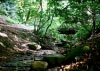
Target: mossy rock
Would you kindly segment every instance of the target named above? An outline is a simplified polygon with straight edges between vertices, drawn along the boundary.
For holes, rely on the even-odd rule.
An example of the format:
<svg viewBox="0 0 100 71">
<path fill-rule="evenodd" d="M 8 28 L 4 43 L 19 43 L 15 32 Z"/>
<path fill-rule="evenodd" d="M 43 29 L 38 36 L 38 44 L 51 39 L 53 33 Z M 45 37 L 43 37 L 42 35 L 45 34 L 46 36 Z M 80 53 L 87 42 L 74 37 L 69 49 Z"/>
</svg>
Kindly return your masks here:
<svg viewBox="0 0 100 71">
<path fill-rule="evenodd" d="M 32 61 L 31 70 L 32 71 L 45 71 L 47 69 L 48 65 L 48 63 L 44 61 L 34 61 L 33 63 Z"/>
<path fill-rule="evenodd" d="M 86 52 L 90 50 L 90 47 L 88 46 L 84 46 L 83 49 L 84 52 Z"/>
<path fill-rule="evenodd" d="M 47 61 L 50 67 L 54 66 L 61 65 L 61 62 L 62 64 L 65 58 L 66 57 L 60 54 L 51 54 L 49 55 L 44 56 L 44 60 Z"/>
</svg>

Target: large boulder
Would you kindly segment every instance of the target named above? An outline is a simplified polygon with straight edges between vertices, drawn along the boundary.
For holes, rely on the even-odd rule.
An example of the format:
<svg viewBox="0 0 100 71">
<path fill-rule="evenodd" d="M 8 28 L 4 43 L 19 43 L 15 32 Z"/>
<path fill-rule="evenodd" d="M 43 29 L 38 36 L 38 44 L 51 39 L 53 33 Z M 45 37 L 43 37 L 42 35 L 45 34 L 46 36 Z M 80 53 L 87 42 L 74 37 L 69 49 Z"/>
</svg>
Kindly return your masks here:
<svg viewBox="0 0 100 71">
<path fill-rule="evenodd" d="M 49 67 L 54 67 L 60 65 L 64 62 L 65 58 L 66 57 L 60 54 L 52 54 L 44 56 L 44 61 L 47 61 L 49 65 Z"/>
</svg>

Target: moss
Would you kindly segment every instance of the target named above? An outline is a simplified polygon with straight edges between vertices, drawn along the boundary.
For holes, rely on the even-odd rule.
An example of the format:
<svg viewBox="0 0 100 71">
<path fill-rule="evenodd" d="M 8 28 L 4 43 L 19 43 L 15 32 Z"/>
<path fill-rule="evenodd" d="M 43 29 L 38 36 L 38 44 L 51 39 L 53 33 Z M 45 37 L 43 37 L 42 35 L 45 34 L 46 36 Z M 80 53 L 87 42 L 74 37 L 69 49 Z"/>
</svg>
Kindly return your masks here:
<svg viewBox="0 0 100 71">
<path fill-rule="evenodd" d="M 60 54 L 51 54 L 49 55 L 44 56 L 44 60 L 48 62 L 49 66 L 51 67 L 59 65 L 64 61 L 65 58 L 66 57 Z"/>
<path fill-rule="evenodd" d="M 84 46 L 83 48 L 83 52 L 84 50 L 85 52 L 90 50 L 90 47 L 88 46 Z"/>
<path fill-rule="evenodd" d="M 41 71 L 39 70 L 44 71 L 47 69 L 48 65 L 48 63 L 44 61 L 34 61 L 31 66 L 32 69 L 30 70 L 37 71 Z"/>
</svg>

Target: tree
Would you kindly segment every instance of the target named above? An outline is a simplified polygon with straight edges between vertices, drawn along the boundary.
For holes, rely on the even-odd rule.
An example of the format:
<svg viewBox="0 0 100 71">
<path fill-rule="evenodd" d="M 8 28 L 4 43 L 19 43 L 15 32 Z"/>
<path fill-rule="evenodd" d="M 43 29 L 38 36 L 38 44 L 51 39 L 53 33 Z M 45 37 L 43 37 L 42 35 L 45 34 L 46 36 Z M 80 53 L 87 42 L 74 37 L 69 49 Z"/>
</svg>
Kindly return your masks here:
<svg viewBox="0 0 100 71">
<path fill-rule="evenodd" d="M 91 23 L 93 28 L 92 29 L 92 34 L 95 34 L 97 22 L 96 19 L 97 21 L 97 17 L 95 16 L 100 15 L 99 8 L 100 10 L 99 0 L 69 0 L 68 3 L 68 5 L 65 5 L 67 6 L 62 9 L 58 9 L 58 16 L 59 14 L 61 18 L 62 17 L 65 21 L 66 25 L 68 23 L 76 23 L 76 25 L 79 21 L 83 26 L 85 26 L 90 23 Z"/>
</svg>

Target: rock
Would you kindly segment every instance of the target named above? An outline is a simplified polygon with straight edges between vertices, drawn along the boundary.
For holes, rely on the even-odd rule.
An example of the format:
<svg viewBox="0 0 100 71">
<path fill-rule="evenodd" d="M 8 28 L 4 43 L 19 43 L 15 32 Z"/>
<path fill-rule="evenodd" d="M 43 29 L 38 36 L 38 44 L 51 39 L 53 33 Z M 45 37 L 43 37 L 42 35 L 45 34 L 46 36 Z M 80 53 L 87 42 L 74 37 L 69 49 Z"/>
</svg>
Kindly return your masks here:
<svg viewBox="0 0 100 71">
<path fill-rule="evenodd" d="M 12 49 L 13 45 L 11 40 L 9 38 L 7 34 L 5 33 L 0 32 L 0 60 L 1 58 L 0 62 L 6 61 L 8 59 L 12 56 L 13 56 L 14 53 Z M 7 58 L 4 58 L 5 57 Z"/>
<path fill-rule="evenodd" d="M 38 60 L 43 60 L 44 56 L 47 55 L 52 54 L 56 54 L 56 52 L 52 50 L 37 50 L 39 51 L 34 51 L 33 53 L 35 58 L 33 59 Z"/>
<path fill-rule="evenodd" d="M 3 33 L 0 32 L 0 44 L 7 48 L 8 48 L 13 46 L 12 42 L 9 38 L 7 34 Z"/>
<path fill-rule="evenodd" d="M 22 47 L 27 47 L 32 50 L 37 50 L 41 49 L 41 46 L 34 42 L 30 42 L 28 43 L 22 44 Z"/>
<path fill-rule="evenodd" d="M 6 24 L 7 23 L 5 18 L 7 17 L 5 16 L 0 15 L 0 24 Z"/>
<path fill-rule="evenodd" d="M 41 56 L 53 54 L 55 54 L 57 53 L 53 50 L 37 50 L 39 51 L 35 51 L 34 54 L 34 55 Z"/>
<path fill-rule="evenodd" d="M 47 69 L 48 65 L 48 63 L 44 61 L 34 61 L 31 66 L 31 71 L 45 71 Z"/>
<path fill-rule="evenodd" d="M 3 47 L 4 49 L 5 45 L 1 42 L 0 43 L 0 47 Z"/>
<path fill-rule="evenodd" d="M 36 56 L 35 54 L 34 59 L 36 61 L 43 61 L 43 56 Z"/>
<path fill-rule="evenodd" d="M 49 65 L 49 67 L 51 67 L 61 65 L 61 62 L 62 64 L 65 58 L 66 57 L 60 54 L 51 54 L 49 55 L 44 56 L 44 61 L 47 61 Z"/>
<path fill-rule="evenodd" d="M 8 37 L 8 35 L 4 33 L 1 33 L 0 31 L 0 36 L 3 37 Z"/>
<path fill-rule="evenodd" d="M 53 50 L 60 54 L 62 54 L 66 53 L 67 49 L 63 47 L 54 47 Z"/>
<path fill-rule="evenodd" d="M 29 49 L 37 50 L 41 49 L 41 46 L 34 42 L 33 43 L 29 43 L 26 45 L 30 48 Z"/>
<path fill-rule="evenodd" d="M 29 31 L 33 31 L 34 30 L 34 26 L 31 26 L 23 24 L 12 24 L 11 26 L 15 28 L 16 28 Z"/>
<path fill-rule="evenodd" d="M 10 49 L 12 48 L 5 48 L 5 46 L 2 46 L 0 43 L 0 64 L 2 64 L 7 60 L 9 60 L 12 56 L 13 58 L 14 52 Z"/>
</svg>

